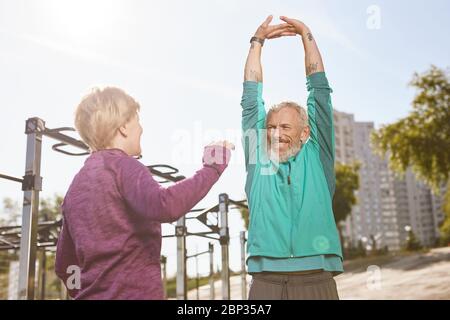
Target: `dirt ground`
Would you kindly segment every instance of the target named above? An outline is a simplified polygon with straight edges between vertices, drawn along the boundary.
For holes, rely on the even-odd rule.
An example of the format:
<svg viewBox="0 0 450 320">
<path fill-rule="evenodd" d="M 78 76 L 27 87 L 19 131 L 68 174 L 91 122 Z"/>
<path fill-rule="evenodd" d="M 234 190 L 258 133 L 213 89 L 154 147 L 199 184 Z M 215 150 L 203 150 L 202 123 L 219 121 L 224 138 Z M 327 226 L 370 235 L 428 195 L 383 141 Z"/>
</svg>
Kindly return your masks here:
<svg viewBox="0 0 450 320">
<path fill-rule="evenodd" d="M 344 264 L 345 273 L 340 275 L 335 278 L 338 287 L 339 295 L 342 300 L 377 299 L 441 299 L 450 300 L 450 247 L 431 250 L 426 253 L 403 254 L 395 256 L 369 257 L 362 259 L 349 261 Z M 230 279 L 231 299 L 242 299 L 241 288 L 241 276 L 235 276 Z M 199 299 L 210 299 L 209 286 L 202 286 L 199 291 Z M 215 286 L 215 299 L 221 299 L 221 281 L 216 281 Z M 197 290 L 191 290 L 188 294 L 188 299 L 197 299 Z M 247 275 L 247 289 L 252 277 Z"/>
<path fill-rule="evenodd" d="M 427 253 L 412 254 L 408 256 L 402 256 L 394 257 L 385 261 L 379 261 L 368 262 L 355 268 L 350 267 L 346 269 L 345 273 L 335 278 L 337 283 L 339 294 L 341 299 L 438 299 L 450 300 L 450 247 L 444 248 L 434 249 Z"/>
</svg>

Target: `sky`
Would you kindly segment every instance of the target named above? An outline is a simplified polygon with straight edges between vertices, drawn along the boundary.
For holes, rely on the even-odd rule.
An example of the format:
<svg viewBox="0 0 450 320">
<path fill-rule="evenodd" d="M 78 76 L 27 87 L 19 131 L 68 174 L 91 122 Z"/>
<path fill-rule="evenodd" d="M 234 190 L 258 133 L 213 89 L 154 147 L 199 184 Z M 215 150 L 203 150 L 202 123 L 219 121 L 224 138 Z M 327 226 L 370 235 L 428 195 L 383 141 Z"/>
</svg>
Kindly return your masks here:
<svg viewBox="0 0 450 320">
<path fill-rule="evenodd" d="M 333 92 L 334 109 L 355 114 L 356 121 L 372 121 L 378 126 L 393 122 L 408 114 L 415 91 L 407 85 L 415 72 L 424 72 L 432 64 L 444 68 L 450 65 L 449 19 L 450 2 L 444 0 L 422 1 L 371 1 L 329 0 L 325 1 L 217 0 L 165 1 L 107 0 L 34 0 L 0 0 L 0 98 L 1 106 L 0 173 L 21 177 L 24 173 L 26 137 L 24 133 L 25 120 L 30 117 L 41 117 L 49 128 L 72 126 L 75 107 L 89 88 L 98 85 L 114 85 L 122 88 L 141 103 L 143 163 L 147 165 L 163 163 L 177 167 L 183 175 L 190 176 L 200 167 L 203 146 L 214 140 L 227 139 L 235 143 L 237 147 L 229 167 L 198 208 L 213 206 L 223 191 L 236 201 L 244 198 L 245 171 L 240 136 L 240 102 L 244 65 L 251 35 L 269 14 L 274 14 L 274 23 L 281 23 L 277 17 L 284 15 L 302 20 L 310 27 L 318 43 Z M 267 106 L 286 100 L 294 100 L 304 105 L 307 97 L 303 50 L 299 36 L 268 40 L 263 48 L 264 96 Z M 70 157 L 51 151 L 54 142 L 44 138 L 41 174 L 44 178 L 42 197 L 65 193 L 73 177 L 83 164 L 85 157 Z M 237 271 L 240 267 L 239 232 L 245 228 L 238 212 L 234 210 L 230 214 L 230 267 Z M 22 197 L 18 183 L 0 180 L 0 198 L 10 197 L 21 203 Z M 164 240 L 162 254 L 169 256 L 168 273 L 173 274 L 176 270 L 175 240 Z M 208 240 L 194 237 L 187 240 L 188 255 L 208 248 Z M 200 258 L 200 273 L 208 273 L 207 256 Z M 193 231 L 202 229 L 190 220 L 187 227 Z M 164 234 L 173 233 L 173 226 L 163 226 Z M 188 273 L 194 274 L 194 261 L 188 263 Z M 216 243 L 215 249 L 218 265 L 220 248 Z"/>
</svg>

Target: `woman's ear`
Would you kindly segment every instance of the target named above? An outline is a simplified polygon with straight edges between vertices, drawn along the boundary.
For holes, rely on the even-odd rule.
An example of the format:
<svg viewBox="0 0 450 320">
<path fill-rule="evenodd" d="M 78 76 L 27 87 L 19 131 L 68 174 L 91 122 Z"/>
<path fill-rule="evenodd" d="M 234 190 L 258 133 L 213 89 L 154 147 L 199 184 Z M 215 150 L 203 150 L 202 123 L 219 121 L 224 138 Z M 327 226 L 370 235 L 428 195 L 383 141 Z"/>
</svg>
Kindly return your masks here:
<svg viewBox="0 0 450 320">
<path fill-rule="evenodd" d="M 128 136 L 127 131 L 126 124 L 118 128 L 119 133 L 125 138 Z"/>
</svg>

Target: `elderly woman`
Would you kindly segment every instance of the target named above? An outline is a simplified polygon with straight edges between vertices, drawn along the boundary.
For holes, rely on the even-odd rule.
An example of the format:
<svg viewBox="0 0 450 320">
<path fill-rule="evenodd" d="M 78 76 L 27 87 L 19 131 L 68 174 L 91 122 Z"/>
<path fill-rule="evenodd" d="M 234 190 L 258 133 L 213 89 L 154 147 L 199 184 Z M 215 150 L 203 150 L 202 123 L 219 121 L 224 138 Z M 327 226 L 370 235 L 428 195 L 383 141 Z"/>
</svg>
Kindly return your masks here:
<svg viewBox="0 0 450 320">
<path fill-rule="evenodd" d="M 90 147 L 91 153 L 74 179 L 66 195 L 62 206 L 63 216 L 63 225 L 58 242 L 55 269 L 57 274 L 64 282 L 71 297 L 78 299 L 164 299 L 160 269 L 161 233 L 161 223 L 175 221 L 193 208 L 207 193 L 218 180 L 228 163 L 233 145 L 226 142 L 214 143 L 204 148 L 203 167 L 191 177 L 167 188 L 161 187 L 153 178 L 148 169 L 134 158 L 141 154 L 140 139 L 143 131 L 139 121 L 139 104 L 119 88 L 108 87 L 103 89 L 95 89 L 83 98 L 76 111 L 75 126 L 84 142 Z"/>
</svg>

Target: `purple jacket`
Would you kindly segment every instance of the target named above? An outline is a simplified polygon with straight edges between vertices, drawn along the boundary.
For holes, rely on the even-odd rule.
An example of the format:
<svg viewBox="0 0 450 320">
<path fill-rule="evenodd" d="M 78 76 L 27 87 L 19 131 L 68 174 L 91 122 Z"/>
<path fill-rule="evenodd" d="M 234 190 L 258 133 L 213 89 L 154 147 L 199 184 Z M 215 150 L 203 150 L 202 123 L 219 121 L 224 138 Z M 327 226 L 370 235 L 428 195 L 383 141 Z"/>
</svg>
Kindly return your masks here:
<svg viewBox="0 0 450 320">
<path fill-rule="evenodd" d="M 63 214 L 63 225 L 57 245 L 55 272 L 66 283 L 75 283 L 73 279 L 74 271 L 68 266 L 77 266 L 81 272 L 80 289 L 69 289 L 69 294 L 76 299 L 164 299 L 160 263 L 161 239 L 161 223 L 175 221 L 188 212 L 206 195 L 226 167 L 229 159 L 229 150 L 220 153 L 227 157 L 224 164 L 206 163 L 204 158 L 204 166 L 191 177 L 166 188 L 161 187 L 153 178 L 147 167 L 118 149 L 110 149 L 92 153 L 74 179 L 66 195 L 62 206 Z M 208 146 L 205 150 L 205 156 L 212 151 Z"/>
</svg>

